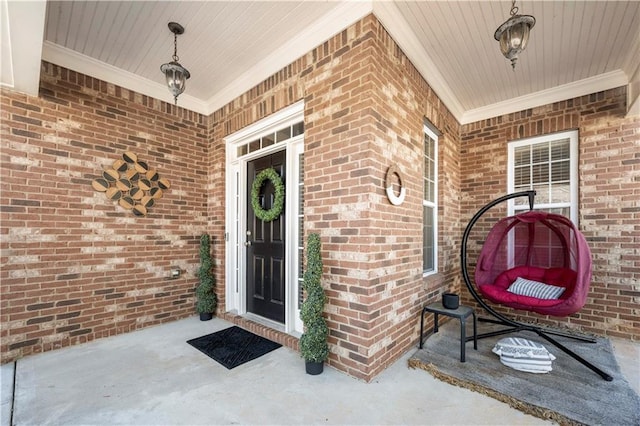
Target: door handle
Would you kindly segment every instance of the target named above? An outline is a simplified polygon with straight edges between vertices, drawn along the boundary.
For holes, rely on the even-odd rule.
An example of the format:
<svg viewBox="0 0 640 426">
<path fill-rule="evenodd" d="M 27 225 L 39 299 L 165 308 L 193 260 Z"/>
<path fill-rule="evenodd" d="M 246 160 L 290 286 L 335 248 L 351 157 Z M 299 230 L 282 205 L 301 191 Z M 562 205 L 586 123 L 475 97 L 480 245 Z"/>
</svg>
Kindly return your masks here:
<svg viewBox="0 0 640 426">
<path fill-rule="evenodd" d="M 248 241 L 244 242 L 244 245 L 247 246 L 247 247 L 252 245 L 252 242 L 251 241 Z"/>
</svg>

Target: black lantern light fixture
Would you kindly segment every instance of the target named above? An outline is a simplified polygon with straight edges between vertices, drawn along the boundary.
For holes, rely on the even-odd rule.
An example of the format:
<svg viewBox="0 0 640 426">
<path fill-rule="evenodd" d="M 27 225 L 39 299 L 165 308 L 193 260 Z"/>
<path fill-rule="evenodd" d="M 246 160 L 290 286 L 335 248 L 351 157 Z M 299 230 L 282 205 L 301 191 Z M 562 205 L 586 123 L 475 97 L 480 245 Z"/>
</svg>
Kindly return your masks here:
<svg viewBox="0 0 640 426">
<path fill-rule="evenodd" d="M 528 42 L 530 30 L 534 26 L 536 21 L 534 17 L 529 15 L 517 15 L 518 7 L 515 6 L 515 0 L 512 0 L 512 6 L 510 12 L 511 16 L 508 20 L 498 27 L 494 34 L 494 38 L 500 43 L 500 48 L 502 53 L 507 59 L 511 60 L 511 64 L 514 70 L 518 56 L 526 47 Z"/>
<path fill-rule="evenodd" d="M 160 68 L 162 73 L 165 74 L 167 85 L 171 93 L 173 94 L 176 106 L 178 96 L 184 92 L 186 85 L 186 80 L 190 78 L 190 72 L 178 62 L 179 58 L 177 55 L 177 35 L 184 33 L 184 29 L 180 24 L 173 22 L 169 22 L 168 26 L 170 30 L 174 35 L 174 53 L 172 57 L 173 61 L 163 64 Z"/>
</svg>

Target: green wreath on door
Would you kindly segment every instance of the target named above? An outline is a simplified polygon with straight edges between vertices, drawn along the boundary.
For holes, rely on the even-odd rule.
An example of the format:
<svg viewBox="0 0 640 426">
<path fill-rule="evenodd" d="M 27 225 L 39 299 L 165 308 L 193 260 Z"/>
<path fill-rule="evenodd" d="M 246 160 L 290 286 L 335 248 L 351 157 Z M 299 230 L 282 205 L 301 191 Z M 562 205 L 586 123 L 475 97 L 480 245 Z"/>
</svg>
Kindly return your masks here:
<svg viewBox="0 0 640 426">
<path fill-rule="evenodd" d="M 285 190 L 284 183 L 274 168 L 270 167 L 258 173 L 253 182 L 251 190 L 251 204 L 256 217 L 265 222 L 271 222 L 280 216 L 282 212 L 284 204 Z M 275 197 L 272 208 L 265 211 L 260 202 L 259 195 L 263 185 L 267 180 L 271 181 L 275 189 Z"/>
</svg>

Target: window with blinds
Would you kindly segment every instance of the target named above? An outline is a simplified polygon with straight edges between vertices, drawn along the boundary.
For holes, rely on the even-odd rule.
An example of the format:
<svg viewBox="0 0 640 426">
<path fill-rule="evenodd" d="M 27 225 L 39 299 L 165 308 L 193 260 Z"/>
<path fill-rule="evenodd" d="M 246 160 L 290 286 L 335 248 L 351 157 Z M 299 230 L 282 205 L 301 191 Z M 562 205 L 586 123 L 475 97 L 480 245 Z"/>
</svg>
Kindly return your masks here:
<svg viewBox="0 0 640 426">
<path fill-rule="evenodd" d="M 577 216 L 577 130 L 511 142 L 508 149 L 508 158 L 509 170 L 508 177 L 509 193 L 532 190 L 536 190 L 535 209 L 541 210 L 564 215 L 574 220 Z M 513 201 L 510 214 L 529 209 L 528 201 L 525 197 Z"/>
</svg>

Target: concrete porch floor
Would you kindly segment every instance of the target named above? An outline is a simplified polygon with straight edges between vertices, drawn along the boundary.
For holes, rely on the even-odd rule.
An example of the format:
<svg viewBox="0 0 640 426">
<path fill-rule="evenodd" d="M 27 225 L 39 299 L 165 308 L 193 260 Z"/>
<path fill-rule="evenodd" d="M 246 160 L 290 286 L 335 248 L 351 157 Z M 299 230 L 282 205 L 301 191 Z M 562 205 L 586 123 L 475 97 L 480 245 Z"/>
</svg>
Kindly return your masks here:
<svg viewBox="0 0 640 426">
<path fill-rule="evenodd" d="M 491 424 L 529 425 L 549 423 L 518 411 L 489 397 L 439 381 L 424 371 L 408 369 L 407 360 L 416 349 L 411 350 L 370 383 L 365 383 L 326 366 L 322 376 L 310 376 L 304 373 L 304 363 L 298 353 L 284 346 L 258 359 L 229 370 L 187 344 L 187 340 L 234 325 L 218 318 L 204 323 L 195 316 L 183 320 L 101 340 L 28 357 L 2 366 L 2 401 L 1 426 L 18 425 L 118 425 L 275 424 Z M 613 339 L 619 364 L 634 389 L 640 393 L 640 345 Z M 12 390 L 15 372 L 15 396 Z"/>
</svg>

